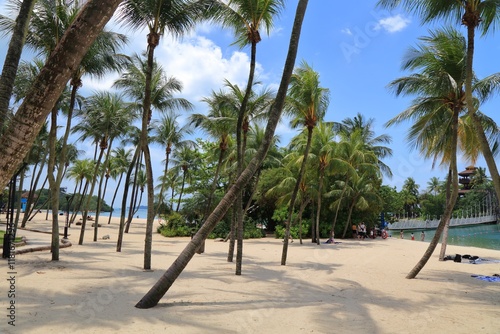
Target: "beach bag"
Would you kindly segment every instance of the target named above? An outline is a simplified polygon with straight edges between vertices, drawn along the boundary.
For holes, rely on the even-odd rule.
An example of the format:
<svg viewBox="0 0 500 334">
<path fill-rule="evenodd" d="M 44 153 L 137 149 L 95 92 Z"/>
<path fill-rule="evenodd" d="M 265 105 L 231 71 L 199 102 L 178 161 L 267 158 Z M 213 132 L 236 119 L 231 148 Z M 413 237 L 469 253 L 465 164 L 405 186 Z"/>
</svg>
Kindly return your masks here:
<svg viewBox="0 0 500 334">
<path fill-rule="evenodd" d="M 456 254 L 454 260 L 454 262 L 461 262 L 462 258 L 463 257 L 459 254 Z"/>
</svg>

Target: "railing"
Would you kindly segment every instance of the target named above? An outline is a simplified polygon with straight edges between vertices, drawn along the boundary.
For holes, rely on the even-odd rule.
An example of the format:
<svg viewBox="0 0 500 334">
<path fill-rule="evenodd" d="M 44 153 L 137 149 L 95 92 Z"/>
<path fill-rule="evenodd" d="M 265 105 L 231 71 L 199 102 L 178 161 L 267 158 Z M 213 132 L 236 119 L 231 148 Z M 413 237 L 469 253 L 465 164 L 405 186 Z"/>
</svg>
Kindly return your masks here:
<svg viewBox="0 0 500 334">
<path fill-rule="evenodd" d="M 429 220 L 413 219 L 404 219 L 406 220 L 401 220 L 388 225 L 388 229 L 392 230 L 425 229 L 435 229 L 439 224 L 440 220 L 438 219 Z M 485 215 L 487 216 L 454 218 L 450 219 L 450 226 L 461 226 L 481 224 L 490 223 L 494 223 L 498 221 L 496 215 Z"/>
</svg>

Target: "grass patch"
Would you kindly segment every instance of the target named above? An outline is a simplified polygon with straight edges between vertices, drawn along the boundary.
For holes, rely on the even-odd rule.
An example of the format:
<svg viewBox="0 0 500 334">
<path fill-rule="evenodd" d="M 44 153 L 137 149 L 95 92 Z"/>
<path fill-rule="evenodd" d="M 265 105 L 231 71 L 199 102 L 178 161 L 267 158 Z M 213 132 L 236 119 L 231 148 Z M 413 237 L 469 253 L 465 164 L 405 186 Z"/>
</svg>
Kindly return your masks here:
<svg viewBox="0 0 500 334">
<path fill-rule="evenodd" d="M 0 245 L 3 245 L 4 235 L 5 235 L 5 231 L 0 231 Z M 16 237 L 15 240 L 15 242 L 20 242 L 21 240 L 21 238 L 20 237 Z"/>
</svg>

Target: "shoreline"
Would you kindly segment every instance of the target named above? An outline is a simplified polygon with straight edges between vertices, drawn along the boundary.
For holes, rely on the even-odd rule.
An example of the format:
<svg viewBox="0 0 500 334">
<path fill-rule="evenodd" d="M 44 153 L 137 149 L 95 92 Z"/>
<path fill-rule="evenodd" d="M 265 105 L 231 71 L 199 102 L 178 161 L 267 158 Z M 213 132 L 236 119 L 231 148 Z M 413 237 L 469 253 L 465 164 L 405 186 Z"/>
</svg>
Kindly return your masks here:
<svg viewBox="0 0 500 334">
<path fill-rule="evenodd" d="M 52 262 L 50 252 L 29 253 L 16 256 L 16 301 L 18 308 L 15 328 L 8 326 L 5 316 L 0 325 L 1 333 L 46 333 L 52 331 L 80 333 L 144 333 L 161 332 L 186 333 L 330 333 L 334 330 L 341 333 L 415 333 L 444 332 L 469 333 L 473 332 L 496 333 L 500 327 L 498 313 L 500 284 L 481 281 L 470 276 L 500 274 L 500 263 L 482 264 L 456 263 L 452 261 L 438 262 L 438 249 L 415 280 L 404 279 L 424 252 L 429 243 L 394 238 L 369 240 L 339 240 L 340 244 L 311 244 L 309 240 L 300 245 L 297 241 L 289 245 L 286 267 L 280 265 L 282 243 L 280 239 L 268 238 L 244 240 L 242 276 L 234 276 L 235 264 L 226 262 L 228 243 L 207 240 L 205 254 L 196 255 L 157 306 L 147 310 L 138 310 L 134 306 L 163 274 L 191 238 L 166 238 L 154 232 L 153 239 L 152 272 L 142 270 L 144 241 L 145 219 L 134 219 L 129 234 L 125 234 L 122 252 L 116 252 L 117 218 L 110 225 L 104 224 L 100 229 L 98 242 L 92 242 L 93 230 L 88 226 L 83 245 L 77 245 L 79 229 L 71 228 L 69 238 L 73 245 L 60 250 L 60 261 Z M 500 260 L 500 251 L 449 245 L 447 253 L 471 254 L 490 259 Z M 19 236 L 26 235 L 29 247 L 50 242 L 50 235 L 19 229 Z M 48 221 L 36 221 L 31 227 L 43 230 L 50 227 Z M 102 235 L 109 235 L 110 239 L 102 240 Z"/>
</svg>

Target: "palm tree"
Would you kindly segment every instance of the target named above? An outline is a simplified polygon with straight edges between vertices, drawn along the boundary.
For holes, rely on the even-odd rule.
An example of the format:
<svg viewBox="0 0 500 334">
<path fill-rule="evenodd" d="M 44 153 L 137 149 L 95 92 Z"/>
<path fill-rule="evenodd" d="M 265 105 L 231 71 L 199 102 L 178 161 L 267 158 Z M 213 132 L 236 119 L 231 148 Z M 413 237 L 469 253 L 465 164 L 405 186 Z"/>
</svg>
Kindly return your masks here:
<svg viewBox="0 0 500 334">
<path fill-rule="evenodd" d="M 217 92 L 212 91 L 211 96 L 203 99 L 202 101 L 208 104 L 209 108 L 207 115 L 201 114 L 194 114 L 190 116 L 190 121 L 196 128 L 200 128 L 211 137 L 218 141 L 218 161 L 207 202 L 203 215 L 202 222 L 206 219 L 211 211 L 213 198 L 219 179 L 220 172 L 223 166 L 223 161 L 232 141 L 231 137 L 235 132 L 238 110 L 235 102 L 231 95 L 223 91 Z M 204 242 L 198 250 L 199 254 L 204 252 Z"/>
<path fill-rule="evenodd" d="M 221 1 L 217 1 L 220 6 L 220 10 L 215 16 L 215 20 L 220 22 L 225 27 L 233 28 L 237 39 L 235 43 L 241 47 L 250 45 L 251 49 L 250 60 L 250 68 L 245 93 L 241 101 L 236 128 L 237 175 L 241 174 L 244 168 L 244 149 L 242 136 L 245 123 L 248 113 L 247 105 L 250 98 L 254 80 L 257 44 L 261 41 L 260 29 L 265 28 L 268 34 L 273 25 L 273 19 L 280 13 L 284 6 L 284 0 L 231 0 L 227 2 Z M 237 244 L 236 275 L 241 275 L 243 239 L 243 199 L 241 193 L 236 203 L 237 211 Z"/>
<path fill-rule="evenodd" d="M 336 182 L 337 188 L 334 186 L 332 190 L 325 196 L 338 198 L 329 205 L 331 209 L 335 208 L 335 212 L 330 233 L 334 233 L 342 201 L 346 199 L 346 194 L 352 183 L 356 183 L 361 176 L 365 173 L 372 175 L 378 175 L 380 166 L 377 157 L 374 152 L 370 150 L 366 144 L 362 129 L 354 128 L 352 132 L 342 131 L 339 133 L 340 139 L 332 162 L 336 167 L 336 173 L 342 182 Z"/>
<path fill-rule="evenodd" d="M 113 155 L 110 160 L 109 164 L 110 176 L 115 180 L 119 175 L 119 179 L 114 192 L 111 204 L 110 203 L 111 209 L 110 214 L 108 220 L 108 224 L 110 224 L 114 206 L 115 200 L 122 181 L 124 175 L 127 171 L 131 163 L 132 157 L 132 150 L 127 150 L 123 147 L 119 147 L 113 150 Z"/>
<path fill-rule="evenodd" d="M 429 192 L 434 194 L 435 197 L 441 188 L 441 182 L 438 177 L 431 177 L 431 178 L 427 183 L 427 189 Z"/>
<path fill-rule="evenodd" d="M 408 140 L 426 157 L 433 157 L 435 162 L 438 157 L 442 157 L 441 162 L 449 164 L 448 180 L 449 194 L 446 201 L 446 207 L 434 237 L 423 257 L 406 278 L 414 278 L 423 267 L 432 254 L 445 227 L 449 222 L 458 194 L 458 180 L 456 156 L 460 122 L 460 113 L 464 111 L 466 98 L 464 89 L 466 76 L 466 63 L 465 40 L 458 32 L 452 29 L 446 29 L 441 31 L 431 32 L 430 37 L 422 38 L 422 43 L 416 48 L 410 49 L 403 65 L 405 69 L 418 70 L 422 72 L 393 81 L 390 85 L 395 91 L 397 95 L 402 94 L 418 95 L 412 106 L 388 122 L 389 125 L 412 119 L 416 120 L 408 135 Z M 415 182 L 410 180 L 407 190 L 416 189 L 409 186 Z"/>
<path fill-rule="evenodd" d="M 169 1 L 155 0 L 124 0 L 121 7 L 120 19 L 127 25 L 135 29 L 140 29 L 148 27 L 149 32 L 147 36 L 148 49 L 147 52 L 147 65 L 145 73 L 145 82 L 142 108 L 142 126 L 140 146 L 144 156 L 148 186 L 147 187 L 147 203 L 148 208 L 145 243 L 144 265 L 144 269 L 148 270 L 151 269 L 151 258 L 152 234 L 154 215 L 154 194 L 153 175 L 148 137 L 148 127 L 151 120 L 152 110 L 151 111 L 152 93 L 152 80 L 154 65 L 154 52 L 160 41 L 160 38 L 166 31 L 177 37 L 181 36 L 194 26 L 197 21 L 201 19 L 206 11 L 206 5 L 211 4 L 206 0 L 173 0 Z"/>
<path fill-rule="evenodd" d="M 86 204 L 83 209 L 84 211 L 79 243 L 83 243 L 86 222 L 91 198 L 93 194 L 102 160 L 104 156 L 103 171 L 107 168 L 108 163 L 113 141 L 123 135 L 133 120 L 133 115 L 124 100 L 122 95 L 116 93 L 102 92 L 97 92 L 87 99 L 81 116 L 82 120 L 78 125 L 74 127 L 73 131 L 82 133 L 81 140 L 91 138 L 97 147 L 99 147 L 99 155 L 96 160 L 94 175 L 90 187 L 89 195 Z M 94 241 L 97 241 L 97 237 L 98 217 L 94 223 Z M 104 177 L 102 174 L 100 178 L 101 184 Z"/>
<path fill-rule="evenodd" d="M 161 120 L 155 123 L 153 130 L 155 134 L 153 140 L 165 147 L 165 164 L 163 176 L 164 180 L 167 176 L 170 156 L 173 147 L 184 146 L 193 146 L 196 144 L 191 140 L 184 140 L 184 136 L 192 134 L 192 128 L 187 124 L 181 127 L 179 125 L 177 120 L 180 116 L 170 111 L 167 115 L 162 116 Z M 165 183 L 162 182 L 159 193 L 158 207 L 163 204 L 164 200 Z"/>
<path fill-rule="evenodd" d="M 318 122 L 322 120 L 326 112 L 329 102 L 329 90 L 320 86 L 319 74 L 312 69 L 304 60 L 291 77 L 289 93 L 287 104 L 287 112 L 293 117 L 292 122 L 293 127 L 303 126 L 307 132 L 307 142 L 304 149 L 302 163 L 292 195 L 288 212 L 288 216 L 282 255 L 281 265 L 286 265 L 286 261 L 288 245 L 288 239 L 290 231 L 290 225 L 301 180 L 305 172 L 307 161 L 312 139 L 313 131 Z"/>
<path fill-rule="evenodd" d="M 11 38 L 0 77 L 0 133 L 2 133 L 4 127 L 10 117 L 9 112 L 9 104 L 13 89 L 17 71 L 28 29 L 31 14 L 34 6 L 37 1 L 35 0 L 25 0 L 20 4 L 19 8 L 12 8 L 18 12 L 14 27 L 11 28 L 12 32 Z M 3 23 L 7 21 L 3 15 L 0 15 L 0 31 L 4 27 Z M 16 7 L 17 1 L 12 4 Z"/>
<path fill-rule="evenodd" d="M 390 178 L 392 177 L 392 172 L 388 166 L 381 160 L 392 155 L 392 149 L 383 145 L 392 143 L 392 138 L 386 134 L 376 136 L 373 127 L 375 119 L 369 118 L 367 121 L 362 114 L 358 113 L 354 118 L 346 118 L 340 123 L 334 122 L 334 129 L 339 132 L 348 135 L 352 133 L 356 130 L 359 130 L 362 139 L 365 144 L 366 148 L 374 153 L 378 160 L 379 167 L 383 174 L 384 174 Z"/>
<path fill-rule="evenodd" d="M 79 202 L 75 206 L 75 208 L 69 222 L 69 226 L 73 223 L 76 217 L 77 213 L 80 209 L 84 199 L 84 195 L 86 192 L 89 185 L 93 178 L 95 167 L 95 161 L 88 159 L 84 159 L 82 160 L 77 160 L 68 170 L 68 178 L 76 180 L 74 189 L 73 194 L 79 194 Z"/>
<path fill-rule="evenodd" d="M 311 151 L 313 163 L 313 169 L 318 171 L 318 189 L 316 213 L 316 241 L 318 245 L 320 244 L 319 227 L 322 205 L 323 189 L 325 174 L 330 173 L 333 165 L 337 144 L 335 140 L 336 135 L 332 127 L 332 123 L 326 122 L 321 122 L 315 129 L 311 146 Z M 333 239 L 333 231 L 332 229 L 330 236 Z"/>
<path fill-rule="evenodd" d="M 200 158 L 196 149 L 197 148 L 182 147 L 178 147 L 175 151 L 174 158 L 172 159 L 175 166 L 172 168 L 177 170 L 182 171 L 182 176 L 181 191 L 180 189 L 176 210 L 174 211 L 179 212 L 180 206 L 186 183 L 186 182 L 190 182 L 192 173 L 197 167 L 199 164 L 199 160 Z"/>
<path fill-rule="evenodd" d="M 483 35 L 487 34 L 490 30 L 494 30 L 500 22 L 500 2 L 496 0 L 462 0 L 452 1 L 430 0 L 379 0 L 378 5 L 389 8 L 393 8 L 400 5 L 406 9 L 421 15 L 424 23 L 430 22 L 441 18 L 450 19 L 461 25 L 465 25 L 467 29 L 467 39 L 466 58 L 464 83 L 465 87 L 465 101 L 468 112 L 473 124 L 479 138 L 479 146 L 488 166 L 497 196 L 500 202 L 500 176 L 490 145 L 481 117 L 474 102 L 473 93 L 474 72 L 473 61 L 475 45 L 475 33 L 478 28 Z"/>
<path fill-rule="evenodd" d="M 275 101 L 269 114 L 269 118 L 263 143 L 253 158 L 243 172 L 234 183 L 202 226 L 194 236 L 175 261 L 141 300 L 135 306 L 138 308 L 149 308 L 154 307 L 165 294 L 185 268 L 194 255 L 196 250 L 226 213 L 237 197 L 241 190 L 252 177 L 257 169 L 261 164 L 265 157 L 270 145 L 273 144 L 274 132 L 279 121 L 286 96 L 287 90 L 294 66 L 298 48 L 298 44 L 303 20 L 307 8 L 308 0 L 299 0 L 290 39 L 289 48 L 281 80 Z"/>
</svg>

